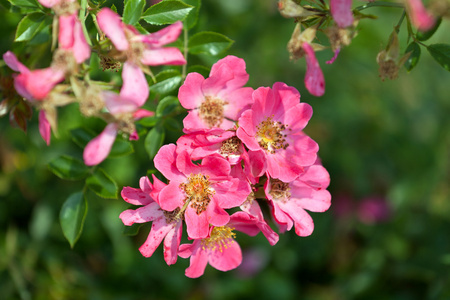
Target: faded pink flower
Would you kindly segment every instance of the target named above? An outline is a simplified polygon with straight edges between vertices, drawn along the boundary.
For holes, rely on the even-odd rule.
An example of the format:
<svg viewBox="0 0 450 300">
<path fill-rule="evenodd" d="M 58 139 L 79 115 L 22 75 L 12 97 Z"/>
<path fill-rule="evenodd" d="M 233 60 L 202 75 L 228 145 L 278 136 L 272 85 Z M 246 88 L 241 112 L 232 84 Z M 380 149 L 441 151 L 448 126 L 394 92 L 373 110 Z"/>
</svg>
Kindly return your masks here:
<svg viewBox="0 0 450 300">
<path fill-rule="evenodd" d="M 231 165 L 235 165 L 241 161 L 241 155 L 246 151 L 242 143 L 237 137 L 235 131 L 229 131 L 217 128 L 208 130 L 195 132 L 181 136 L 177 141 L 177 152 L 186 150 L 193 160 L 198 160 L 210 155 L 219 154 L 228 160 Z"/>
<path fill-rule="evenodd" d="M 242 254 L 239 244 L 234 240 L 235 234 L 233 230 L 241 231 L 251 236 L 256 235 L 260 230 L 255 223 L 255 219 L 249 218 L 247 213 L 243 212 L 235 212 L 230 218 L 230 222 L 224 226 L 216 227 L 210 227 L 208 236 L 201 239 L 195 239 L 192 244 L 184 244 L 180 245 L 178 253 L 180 257 L 186 258 L 190 257 L 190 266 L 186 269 L 185 274 L 187 277 L 194 278 L 200 277 L 203 273 L 208 263 L 213 267 L 221 271 L 228 271 L 234 269 L 240 265 L 242 261 Z"/>
<path fill-rule="evenodd" d="M 352 0 L 330 0 L 330 4 L 331 14 L 334 20 L 339 27 L 344 28 L 352 25 L 353 24 L 353 20 L 352 5 Z"/>
<path fill-rule="evenodd" d="M 391 210 L 385 198 L 377 197 L 367 197 L 362 200 L 359 204 L 357 210 L 357 215 L 359 220 L 363 223 L 370 225 L 383 222 L 389 219 L 391 214 Z"/>
<path fill-rule="evenodd" d="M 63 71 L 52 67 L 31 71 L 25 66 L 17 60 L 17 57 L 12 52 L 8 51 L 3 56 L 5 63 L 13 70 L 20 73 L 14 77 L 14 82 L 15 88 L 19 94 L 28 100 L 33 102 L 36 101 L 41 101 L 45 99 L 49 93 L 55 86 L 55 85 L 64 80 L 65 76 Z"/>
<path fill-rule="evenodd" d="M 129 209 L 121 213 L 119 217 L 125 225 L 130 226 L 135 223 L 140 223 L 153 222 L 150 232 L 147 239 L 139 250 L 144 257 L 150 257 L 161 243 L 164 238 L 164 259 L 168 265 L 174 264 L 177 259 L 177 252 L 180 244 L 182 232 L 182 217 L 177 213 L 181 210 L 178 208 L 173 211 L 166 211 L 162 210 L 158 202 L 157 194 L 167 185 L 160 181 L 153 175 L 153 186 L 147 177 L 140 178 L 140 189 L 128 187 L 123 188 L 121 194 L 123 199 L 127 202 L 134 205 L 143 205 L 135 210 Z"/>
<path fill-rule="evenodd" d="M 191 159 L 186 151 L 176 152 L 176 147 L 173 143 L 162 147 L 154 158 L 155 167 L 169 180 L 168 186 L 163 189 L 159 196 L 159 201 L 161 208 L 167 211 L 172 211 L 178 207 L 183 207 L 181 213 L 184 213 L 188 234 L 191 239 L 205 238 L 209 232 L 209 224 L 216 226 L 223 226 L 228 223 L 230 217 L 225 210 L 231 208 L 239 206 L 245 201 L 251 190 L 248 182 L 230 176 L 231 167 L 228 161 L 220 156 L 209 156 L 204 158 L 199 166 L 192 163 Z"/>
<path fill-rule="evenodd" d="M 253 89 L 249 87 L 242 87 L 247 83 L 249 76 L 246 71 L 245 60 L 232 56 L 227 56 L 213 65 L 209 77 L 205 79 L 200 73 L 189 73 L 179 91 L 178 97 L 182 106 L 189 110 L 188 116 L 183 120 L 185 132 L 214 128 L 221 128 L 226 130 L 234 127 L 236 122 L 243 111 L 250 107 L 253 101 L 251 96 Z"/>
<path fill-rule="evenodd" d="M 76 13 L 69 15 L 61 15 L 59 18 L 59 30 L 58 39 L 60 48 L 72 52 L 75 58 L 75 61 L 79 64 L 85 61 L 90 55 L 91 50 L 88 44 L 84 35 L 81 23 L 77 17 Z"/>
<path fill-rule="evenodd" d="M 136 64 L 140 63 L 144 65 L 154 66 L 161 65 L 182 65 L 186 64 L 186 60 L 179 49 L 175 47 L 169 47 L 163 48 L 162 46 L 176 41 L 182 30 L 182 23 L 179 21 L 157 32 L 145 35 L 140 34 L 134 27 L 123 23 L 119 15 L 108 8 L 102 8 L 97 16 L 98 22 L 100 28 L 112 42 L 117 50 L 122 51 L 126 54 L 127 60 L 131 60 Z"/>
<path fill-rule="evenodd" d="M 302 44 L 302 47 L 305 52 L 305 57 L 307 65 L 307 68 L 305 76 L 305 85 L 309 92 L 313 95 L 318 97 L 323 95 L 325 91 L 325 83 L 323 74 L 315 55 L 315 51 L 313 49 L 310 44 L 306 42 Z"/>
<path fill-rule="evenodd" d="M 300 176 L 293 181 L 289 182 L 284 182 L 278 179 L 268 178 L 265 187 L 265 192 L 272 208 L 272 212 L 275 220 L 281 225 L 281 229 L 290 230 L 295 224 L 295 231 L 298 236 L 308 236 L 313 232 L 314 226 L 312 218 L 304 209 L 315 212 L 324 212 L 331 206 L 331 194 L 326 190 L 330 181 L 329 174 L 322 165 L 313 165 L 305 169 L 305 170 Z"/>
<path fill-rule="evenodd" d="M 303 172 L 304 167 L 311 165 L 317 160 L 318 144 L 302 132 L 312 114 L 312 109 L 307 103 L 300 103 L 300 94 L 296 89 L 278 81 L 272 89 L 267 87 L 259 87 L 253 94 L 254 103 L 251 109 L 244 112 L 239 120 L 239 127 L 237 131 L 237 135 L 250 151 L 249 154 L 259 161 L 251 162 L 259 164 L 262 172 L 266 172 L 271 178 L 276 178 L 286 182 L 292 181 Z M 250 152 L 261 152 L 256 155 Z"/>
<path fill-rule="evenodd" d="M 431 29 L 434 25 L 436 20 L 434 16 L 428 12 L 424 6 L 423 2 L 420 0 L 405 0 L 406 6 L 407 7 L 412 24 L 420 31 L 427 31 Z"/>
<path fill-rule="evenodd" d="M 135 128 L 134 121 L 140 118 L 153 115 L 154 113 L 143 109 L 139 109 L 145 102 L 149 94 L 148 84 L 143 73 L 139 67 L 127 62 L 124 65 L 122 73 L 123 85 L 119 94 L 108 91 L 103 91 L 102 96 L 105 102 L 105 106 L 114 118 L 114 122 L 108 124 L 102 133 L 88 143 L 84 150 L 83 157 L 86 165 L 96 165 L 103 161 L 108 156 L 119 130 L 120 130 L 130 135 L 130 139 L 136 139 Z"/>
</svg>

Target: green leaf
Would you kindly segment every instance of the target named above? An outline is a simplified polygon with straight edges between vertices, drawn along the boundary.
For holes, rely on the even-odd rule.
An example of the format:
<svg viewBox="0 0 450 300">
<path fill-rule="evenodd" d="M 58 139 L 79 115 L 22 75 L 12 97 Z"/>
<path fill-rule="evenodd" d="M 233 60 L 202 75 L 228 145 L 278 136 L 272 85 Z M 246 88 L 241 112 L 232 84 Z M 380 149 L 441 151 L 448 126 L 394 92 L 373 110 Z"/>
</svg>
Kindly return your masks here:
<svg viewBox="0 0 450 300">
<path fill-rule="evenodd" d="M 209 77 L 210 69 L 202 65 L 194 65 L 189 67 L 188 68 L 188 73 L 195 72 L 200 74 L 205 78 Z"/>
<path fill-rule="evenodd" d="M 31 40 L 46 24 L 46 18 L 44 14 L 40 13 L 33 13 L 24 17 L 19 23 L 16 31 L 15 40 L 16 42 L 27 41 Z"/>
<path fill-rule="evenodd" d="M 180 103 L 177 97 L 172 96 L 168 96 L 164 98 L 158 103 L 158 105 L 156 111 L 156 115 L 157 117 L 161 117 L 166 115 L 172 112 L 179 106 L 180 106 Z"/>
<path fill-rule="evenodd" d="M 84 222 L 87 214 L 87 203 L 85 198 L 82 192 L 78 192 L 69 196 L 63 205 L 60 212 L 60 222 L 62 229 L 64 235 L 69 242 L 72 248 L 73 248 L 76 242 L 79 238 L 81 234 L 83 227 Z"/>
<path fill-rule="evenodd" d="M 133 25 L 138 22 L 141 17 L 145 4 L 145 0 L 126 0 L 124 1 L 123 22 L 127 24 Z"/>
<path fill-rule="evenodd" d="M 20 8 L 35 8 L 36 10 L 40 9 L 40 6 L 37 1 L 33 0 L 8 0 L 11 4 Z"/>
<path fill-rule="evenodd" d="M 419 31 L 416 35 L 417 40 L 421 41 L 425 41 L 429 39 L 437 30 L 441 23 L 442 19 L 440 18 L 438 18 L 434 26 L 429 30 L 425 32 L 421 32 Z"/>
<path fill-rule="evenodd" d="M 410 52 L 410 56 L 409 57 L 406 61 L 404 65 L 408 72 L 412 70 L 417 64 L 419 60 L 421 54 L 421 50 L 419 44 L 413 42 L 409 44 L 405 52 L 405 54 Z"/>
<path fill-rule="evenodd" d="M 118 13 L 117 10 L 116 6 L 113 4 L 112 3 L 111 10 L 114 11 L 116 13 Z"/>
<path fill-rule="evenodd" d="M 57 176 L 63 179 L 70 180 L 76 180 L 84 178 L 89 173 L 89 169 L 82 161 L 70 156 L 63 155 L 51 161 L 48 166 L 51 171 Z"/>
<path fill-rule="evenodd" d="M 147 152 L 149 155 L 150 159 L 153 159 L 156 154 L 159 150 L 163 144 L 165 136 L 165 132 L 163 127 L 161 126 L 157 126 L 153 128 L 150 131 L 147 135 L 145 141 L 145 148 Z"/>
<path fill-rule="evenodd" d="M 141 227 L 145 224 L 141 223 L 136 223 L 130 226 L 124 226 L 122 231 L 123 235 L 130 236 L 134 236 L 138 234 L 140 227 Z"/>
<path fill-rule="evenodd" d="M 86 185 L 95 193 L 99 196 L 103 198 L 117 198 L 118 188 L 116 182 L 107 174 L 106 174 L 104 170 L 98 167 L 95 172 L 86 179 Z"/>
<path fill-rule="evenodd" d="M 87 144 L 88 142 L 94 138 L 95 138 L 95 134 L 89 130 L 82 128 L 77 128 L 70 131 L 72 138 L 72 139 L 79 147 L 84 148 Z"/>
<path fill-rule="evenodd" d="M 183 2 L 194 7 L 189 13 L 184 22 L 184 24 L 185 28 L 189 29 L 193 28 L 196 24 L 198 19 L 199 9 L 200 11 L 201 1 L 199 0 L 183 0 Z"/>
<path fill-rule="evenodd" d="M 159 122 L 160 118 L 155 116 L 149 116 L 151 117 L 147 117 L 140 120 L 137 122 L 143 126 L 148 127 L 152 127 L 156 125 Z"/>
<path fill-rule="evenodd" d="M 175 70 L 165 70 L 156 75 L 156 80 L 157 82 L 155 84 L 151 85 L 150 90 L 153 93 L 162 94 L 166 94 L 171 92 L 175 90 L 180 86 L 182 79 L 182 77 L 179 71 Z"/>
<path fill-rule="evenodd" d="M 174 118 L 169 117 L 164 120 L 164 125 L 165 129 L 176 132 L 182 134 L 183 126 L 181 121 L 178 121 Z"/>
<path fill-rule="evenodd" d="M 450 45 L 446 44 L 432 44 L 427 47 L 427 49 L 432 56 L 442 67 L 448 71 L 450 71 Z"/>
<path fill-rule="evenodd" d="M 231 46 L 234 41 L 223 35 L 215 32 L 201 32 L 192 36 L 189 40 L 188 47 L 189 45 L 189 52 L 192 54 L 202 54 L 217 55 L 221 52 L 227 49 Z"/>
<path fill-rule="evenodd" d="M 183 21 L 187 16 L 193 7 L 178 0 L 164 0 L 147 9 L 141 18 L 150 24 L 157 25 L 173 24 L 177 21 Z"/>
<path fill-rule="evenodd" d="M 125 156 L 134 153 L 134 149 L 132 143 L 126 140 L 121 139 L 117 138 L 114 143 L 108 156 L 108 157 L 112 158 Z"/>
</svg>

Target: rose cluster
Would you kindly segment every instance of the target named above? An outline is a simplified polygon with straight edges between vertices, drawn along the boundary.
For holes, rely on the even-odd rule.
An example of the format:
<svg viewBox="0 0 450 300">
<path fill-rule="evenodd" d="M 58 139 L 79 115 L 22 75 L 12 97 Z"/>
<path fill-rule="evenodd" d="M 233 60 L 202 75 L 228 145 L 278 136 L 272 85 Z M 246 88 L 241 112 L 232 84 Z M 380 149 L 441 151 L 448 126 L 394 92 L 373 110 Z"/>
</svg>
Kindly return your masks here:
<svg viewBox="0 0 450 300">
<path fill-rule="evenodd" d="M 312 109 L 308 104 L 300 102 L 300 94 L 296 89 L 278 81 L 271 87 L 261 87 L 255 90 L 244 86 L 249 79 L 244 60 L 233 56 L 227 56 L 213 65 L 208 79 L 197 73 L 189 73 L 179 91 L 178 97 L 181 105 L 190 111 L 183 121 L 185 135 L 181 136 L 176 143 L 163 146 L 154 158 L 155 167 L 167 180 L 167 184 L 153 176 L 152 182 L 146 177 L 141 177 L 139 189 L 126 187 L 122 190 L 122 197 L 127 202 L 141 207 L 124 211 L 120 216 L 125 226 L 137 223 L 153 222 L 148 238 L 140 248 L 140 253 L 149 258 L 164 239 L 164 257 L 167 264 L 174 264 L 178 256 L 190 259 L 190 265 L 186 270 L 186 276 L 194 278 L 202 275 L 208 263 L 218 270 L 227 271 L 236 268 L 242 261 L 242 252 L 236 240 L 236 230 L 252 236 L 262 232 L 271 245 L 277 244 L 279 237 L 269 225 L 260 207 L 263 201 L 270 209 L 270 213 L 279 231 L 284 232 L 293 228 L 298 236 L 309 236 L 314 228 L 312 217 L 305 211 L 324 212 L 330 207 L 331 196 L 326 189 L 329 184 L 329 175 L 317 158 L 318 146 L 303 130 L 312 116 Z M 191 244 L 180 244 L 184 225 Z"/>
</svg>

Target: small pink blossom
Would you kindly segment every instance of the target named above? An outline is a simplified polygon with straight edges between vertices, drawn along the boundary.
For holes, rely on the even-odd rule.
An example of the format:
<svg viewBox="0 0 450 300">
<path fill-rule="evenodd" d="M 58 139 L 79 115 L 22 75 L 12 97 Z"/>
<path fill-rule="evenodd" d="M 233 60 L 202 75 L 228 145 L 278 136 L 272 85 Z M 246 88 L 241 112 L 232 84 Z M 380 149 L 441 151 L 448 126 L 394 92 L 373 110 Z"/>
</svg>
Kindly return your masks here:
<svg viewBox="0 0 450 300">
<path fill-rule="evenodd" d="M 186 258 L 190 257 L 190 266 L 186 269 L 185 274 L 187 277 L 194 278 L 200 277 L 203 273 L 208 263 L 213 267 L 221 271 L 228 271 L 234 269 L 240 265 L 242 261 L 242 253 L 240 247 L 234 238 L 235 234 L 233 230 L 241 231 L 251 236 L 256 235 L 260 230 L 256 225 L 254 219 L 248 217 L 248 214 L 244 212 L 235 212 L 230 218 L 230 222 L 224 226 L 216 227 L 210 227 L 208 236 L 201 239 L 195 239 L 192 244 L 181 244 L 178 253 L 180 257 Z"/>
<path fill-rule="evenodd" d="M 311 165 L 316 161 L 318 148 L 318 144 L 302 132 L 312 115 L 312 109 L 307 103 L 300 103 L 300 95 L 296 89 L 279 82 L 274 84 L 273 89 L 266 87 L 258 88 L 253 94 L 254 103 L 252 108 L 244 112 L 239 120 L 239 127 L 237 131 L 237 135 L 251 152 L 248 153 L 256 158 L 262 172 L 266 172 L 271 178 L 276 178 L 286 182 L 291 181 L 303 172 L 304 167 Z M 252 150 L 261 154 L 251 154 Z"/>
<path fill-rule="evenodd" d="M 125 52 L 128 60 L 132 61 L 136 64 L 140 63 L 144 65 L 154 66 L 161 65 L 182 65 L 186 64 L 186 60 L 179 49 L 174 47 L 167 47 L 163 48 L 162 46 L 176 41 L 182 30 L 182 23 L 179 21 L 157 32 L 145 35 L 140 34 L 134 27 L 123 23 L 119 15 L 108 8 L 102 8 L 97 16 L 98 22 L 100 28 L 112 42 L 117 50 Z"/>
<path fill-rule="evenodd" d="M 209 77 L 205 79 L 200 73 L 189 73 L 186 78 L 184 84 L 180 87 L 178 96 L 182 106 L 189 110 L 188 116 L 183 120 L 184 132 L 214 128 L 221 128 L 226 130 L 234 127 L 236 122 L 243 111 L 250 107 L 253 102 L 251 96 L 253 89 L 249 87 L 242 87 L 247 83 L 249 76 L 246 71 L 245 60 L 232 56 L 227 56 L 213 65 Z"/>
<path fill-rule="evenodd" d="M 115 122 L 109 123 L 100 135 L 95 138 L 88 143 L 84 150 L 83 156 L 85 164 L 90 166 L 99 164 L 107 157 L 110 152 L 118 131 L 121 130 L 129 134 L 132 139 L 136 139 L 137 136 L 135 132 L 134 121 L 140 118 L 153 115 L 152 112 L 138 108 L 143 105 L 148 97 L 149 93 L 148 84 L 142 71 L 136 66 L 128 62 L 124 64 L 122 73 L 123 85 L 119 94 L 108 91 L 103 91 L 102 94 L 105 104 L 111 115 L 115 118 Z"/>
<path fill-rule="evenodd" d="M 357 215 L 359 219 L 362 223 L 369 224 L 369 225 L 384 222 L 389 219 L 391 214 L 391 210 L 387 202 L 384 198 L 378 197 L 369 197 L 361 200 L 358 206 L 357 211 Z"/>
<path fill-rule="evenodd" d="M 179 209 L 169 212 L 165 211 L 161 209 L 157 200 L 157 196 L 160 190 L 167 185 L 160 181 L 153 175 L 153 186 L 147 177 L 140 178 L 140 189 L 128 187 L 123 188 L 121 194 L 123 199 L 127 202 L 134 205 L 143 205 L 135 210 L 129 209 L 121 213 L 119 217 L 125 225 L 130 226 L 135 223 L 140 223 L 153 222 L 152 227 L 147 239 L 139 250 L 144 257 L 151 257 L 164 238 L 164 259 L 168 265 L 174 264 L 177 259 L 177 251 L 180 244 L 182 232 L 182 220 L 177 214 Z"/>
<path fill-rule="evenodd" d="M 305 85 L 308 90 L 312 95 L 320 97 L 324 94 L 325 90 L 325 83 L 323 74 L 319 64 L 316 58 L 315 53 L 313 49 L 310 44 L 306 42 L 302 44 L 303 49 L 305 52 L 305 57 L 307 64 L 307 68 L 305 76 Z"/>
<path fill-rule="evenodd" d="M 61 15 L 59 18 L 59 30 L 58 39 L 60 48 L 68 51 L 72 52 L 75 58 L 75 61 L 79 64 L 83 62 L 90 57 L 90 52 L 91 50 L 88 44 L 84 35 L 81 23 L 77 17 L 76 13 L 69 15 Z"/>
<path fill-rule="evenodd" d="M 314 226 L 312 218 L 304 209 L 315 212 L 324 212 L 331 206 L 331 198 L 330 193 L 326 190 L 330 181 L 328 172 L 320 165 L 313 165 L 305 169 L 305 171 L 297 178 L 291 182 L 283 182 L 277 179 L 269 178 L 266 183 L 265 188 L 266 195 L 270 202 L 274 219 L 281 225 L 281 229 L 290 230 L 294 224 L 296 235 L 303 236 L 308 236 L 313 232 Z"/>
<path fill-rule="evenodd" d="M 420 31 L 427 31 L 431 29 L 434 25 L 436 20 L 434 16 L 428 12 L 424 6 L 423 2 L 420 0 L 405 0 L 406 4 L 412 24 Z"/>
<path fill-rule="evenodd" d="M 352 5 L 352 0 L 330 0 L 330 4 L 331 14 L 334 20 L 339 27 L 344 28 L 352 25 L 353 24 L 353 20 Z"/>
<path fill-rule="evenodd" d="M 209 232 L 209 224 L 216 226 L 222 226 L 228 223 L 230 217 L 225 209 L 236 207 L 242 204 L 251 191 L 248 182 L 230 176 L 231 167 L 228 161 L 220 156 L 209 156 L 204 158 L 199 166 L 192 163 L 191 159 L 186 151 L 176 152 L 176 146 L 172 144 L 162 146 L 154 159 L 155 166 L 169 181 L 168 186 L 163 189 L 159 196 L 159 201 L 162 209 L 172 211 L 178 207 L 183 207 L 187 230 L 189 237 L 194 239 L 205 238 Z"/>
</svg>

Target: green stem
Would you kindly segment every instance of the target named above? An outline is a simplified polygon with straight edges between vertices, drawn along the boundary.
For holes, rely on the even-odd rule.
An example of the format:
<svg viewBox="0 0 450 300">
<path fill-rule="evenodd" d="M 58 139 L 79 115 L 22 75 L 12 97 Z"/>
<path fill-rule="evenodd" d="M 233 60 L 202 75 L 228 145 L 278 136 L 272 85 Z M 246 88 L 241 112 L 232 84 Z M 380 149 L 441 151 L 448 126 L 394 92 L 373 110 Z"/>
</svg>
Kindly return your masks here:
<svg viewBox="0 0 450 300">
<path fill-rule="evenodd" d="M 187 73 L 187 65 L 188 47 L 188 30 L 189 29 L 185 28 L 183 30 L 184 37 L 183 35 L 184 41 L 184 52 L 183 54 L 185 58 L 186 62 L 187 63 L 182 66 L 182 75 L 183 79 L 186 77 Z"/>
<path fill-rule="evenodd" d="M 404 10 L 404 5 L 400 3 L 395 3 L 383 1 L 378 1 L 376 2 L 370 2 L 366 4 L 355 8 L 354 10 L 359 11 L 372 7 L 388 7 L 399 8 L 403 8 Z"/>
<path fill-rule="evenodd" d="M 402 23 L 405 18 L 406 14 L 406 12 L 404 9 L 403 12 L 398 23 L 397 24 L 394 28 L 394 29 L 396 32 L 398 34 L 400 30 L 400 27 Z"/>
<path fill-rule="evenodd" d="M 84 35 L 88 44 L 91 46 L 92 46 L 92 42 L 89 36 L 85 23 L 86 18 L 87 0 L 81 0 L 81 7 L 79 13 L 79 18 L 81 22 Z"/>
</svg>

